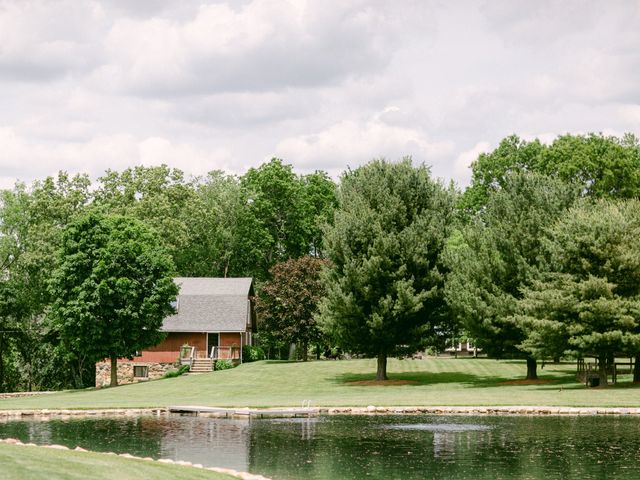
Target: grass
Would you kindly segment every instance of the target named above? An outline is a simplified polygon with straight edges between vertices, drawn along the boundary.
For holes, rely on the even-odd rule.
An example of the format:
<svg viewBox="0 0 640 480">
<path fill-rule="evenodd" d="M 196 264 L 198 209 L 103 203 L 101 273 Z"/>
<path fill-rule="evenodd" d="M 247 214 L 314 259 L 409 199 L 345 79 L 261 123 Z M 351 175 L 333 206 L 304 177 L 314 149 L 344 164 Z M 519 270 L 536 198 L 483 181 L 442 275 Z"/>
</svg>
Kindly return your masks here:
<svg viewBox="0 0 640 480">
<path fill-rule="evenodd" d="M 37 479 L 56 480 L 61 479 L 68 480 L 77 479 L 108 480 L 112 479 L 127 480 L 137 480 L 141 479 L 150 480 L 225 480 L 234 478 L 227 475 L 195 468 L 171 465 L 135 459 L 129 459 L 111 455 L 87 452 L 79 452 L 0 444 L 0 452 L 1 478 L 7 480 Z"/>
<path fill-rule="evenodd" d="M 390 380 L 411 380 L 411 385 L 376 386 L 368 385 L 353 385 L 348 382 L 374 379 L 376 366 L 374 359 L 341 361 L 289 362 L 266 361 L 244 364 L 234 369 L 97 390 L 68 391 L 36 397 L 0 399 L 0 409 L 77 409 L 163 407 L 173 405 L 241 406 L 261 407 L 284 406 L 299 406 L 303 400 L 310 399 L 315 406 L 492 406 L 515 405 L 551 406 L 640 407 L 640 395 L 628 376 L 622 377 L 623 383 L 607 388 L 586 388 L 575 381 L 575 364 L 547 364 L 544 369 L 539 369 L 539 377 L 554 382 L 538 385 L 507 385 L 500 383 L 523 378 L 527 369 L 523 361 L 500 361 L 478 358 L 430 358 L 423 360 L 389 360 L 388 371 Z"/>
</svg>

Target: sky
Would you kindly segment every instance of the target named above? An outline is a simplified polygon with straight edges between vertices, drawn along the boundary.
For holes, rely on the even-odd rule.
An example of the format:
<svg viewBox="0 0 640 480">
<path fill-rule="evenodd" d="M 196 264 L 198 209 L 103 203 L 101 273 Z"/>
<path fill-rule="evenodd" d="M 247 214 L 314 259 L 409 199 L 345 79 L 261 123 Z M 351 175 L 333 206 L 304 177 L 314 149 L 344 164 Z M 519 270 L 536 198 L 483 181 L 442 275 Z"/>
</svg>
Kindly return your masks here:
<svg viewBox="0 0 640 480">
<path fill-rule="evenodd" d="M 464 187 L 470 181 L 470 163 L 510 134 L 551 141 L 559 134 L 597 132 L 615 136 L 630 132 L 640 136 L 640 1 L 634 0 L 607 1 L 547 0 L 436 1 L 432 0 L 234 0 L 230 1 L 152 0 L 0 0 L 0 188 L 10 188 L 16 180 L 31 182 L 62 170 L 99 177 L 107 169 L 121 170 L 131 166 L 168 164 L 190 175 L 202 175 L 215 169 L 237 174 L 277 156 L 303 174 L 322 169 L 337 179 L 341 172 L 380 157 L 395 160 L 407 156 L 431 166 L 434 175 Z"/>
</svg>

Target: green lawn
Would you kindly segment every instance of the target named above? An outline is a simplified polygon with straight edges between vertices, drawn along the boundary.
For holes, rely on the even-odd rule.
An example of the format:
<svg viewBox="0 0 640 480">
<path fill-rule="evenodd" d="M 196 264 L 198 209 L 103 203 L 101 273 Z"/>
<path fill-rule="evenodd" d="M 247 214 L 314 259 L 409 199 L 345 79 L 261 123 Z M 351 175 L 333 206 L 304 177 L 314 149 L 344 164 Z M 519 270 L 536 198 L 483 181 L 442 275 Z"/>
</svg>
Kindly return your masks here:
<svg viewBox="0 0 640 480">
<path fill-rule="evenodd" d="M 554 381 L 543 385 L 506 385 L 501 382 L 523 378 L 526 368 L 523 361 L 500 361 L 485 359 L 430 358 L 425 360 L 389 360 L 389 379 L 412 381 L 416 384 L 391 386 L 349 385 L 351 381 L 374 379 L 376 365 L 373 359 L 341 361 L 289 362 L 266 361 L 241 365 L 234 369 L 199 375 L 194 375 L 99 390 L 68 391 L 39 397 L 0 399 L 0 409 L 39 409 L 131 407 L 160 407 L 174 405 L 244 406 L 260 407 L 279 406 L 299 406 L 303 400 L 311 400 L 314 406 L 495 406 L 500 405 L 640 407 L 640 392 L 631 384 L 628 376 L 616 387 L 588 389 L 574 380 L 575 366 L 570 364 L 548 365 L 543 369 L 539 369 L 540 378 Z"/>
<path fill-rule="evenodd" d="M 48 480 L 70 480 L 74 479 L 109 480 L 113 479 L 124 480 L 137 480 L 141 479 L 150 480 L 229 480 L 233 477 L 215 472 L 189 467 L 171 465 L 135 459 L 129 459 L 111 455 L 86 452 L 79 452 L 0 444 L 0 460 L 1 470 L 0 477 L 5 480 L 41 479 Z"/>
</svg>

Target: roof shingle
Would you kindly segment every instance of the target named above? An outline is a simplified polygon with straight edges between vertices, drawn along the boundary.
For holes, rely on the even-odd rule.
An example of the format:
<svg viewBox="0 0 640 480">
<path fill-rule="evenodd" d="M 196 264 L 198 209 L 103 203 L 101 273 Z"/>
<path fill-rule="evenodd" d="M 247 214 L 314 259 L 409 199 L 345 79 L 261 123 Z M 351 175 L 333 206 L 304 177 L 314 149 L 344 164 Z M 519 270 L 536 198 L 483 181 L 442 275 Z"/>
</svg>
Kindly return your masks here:
<svg viewBox="0 0 640 480">
<path fill-rule="evenodd" d="M 173 280 L 180 286 L 180 292 L 178 296 L 178 313 L 164 319 L 162 330 L 168 332 L 231 332 L 246 331 L 251 324 L 250 297 L 252 293 L 252 278 L 217 278 L 195 277 L 178 277 Z"/>
</svg>

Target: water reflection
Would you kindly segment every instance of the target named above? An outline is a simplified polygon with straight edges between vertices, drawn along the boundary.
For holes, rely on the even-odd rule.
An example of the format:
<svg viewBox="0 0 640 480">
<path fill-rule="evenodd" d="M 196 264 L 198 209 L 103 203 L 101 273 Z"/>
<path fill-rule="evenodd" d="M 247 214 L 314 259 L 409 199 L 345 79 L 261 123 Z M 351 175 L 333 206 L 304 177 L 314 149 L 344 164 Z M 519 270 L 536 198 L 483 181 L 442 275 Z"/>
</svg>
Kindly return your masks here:
<svg viewBox="0 0 640 480">
<path fill-rule="evenodd" d="M 489 430 L 491 427 L 487 425 L 477 424 L 466 424 L 444 423 L 436 423 L 434 424 L 422 423 L 416 424 L 401 424 L 385 425 L 384 428 L 399 430 L 420 430 L 436 432 L 454 432 L 474 431 Z"/>
<path fill-rule="evenodd" d="M 140 456 L 165 457 L 259 473 L 277 479 L 350 479 L 373 478 L 489 480 L 494 479 L 640 479 L 640 419 L 632 417 L 502 417 L 348 416 L 284 419 L 221 419 L 173 416 L 169 417 L 101 418 L 38 421 L 7 421 L 0 423 L 0 437 L 14 437 L 38 443 L 57 443 L 100 451 L 128 452 Z"/>
</svg>

